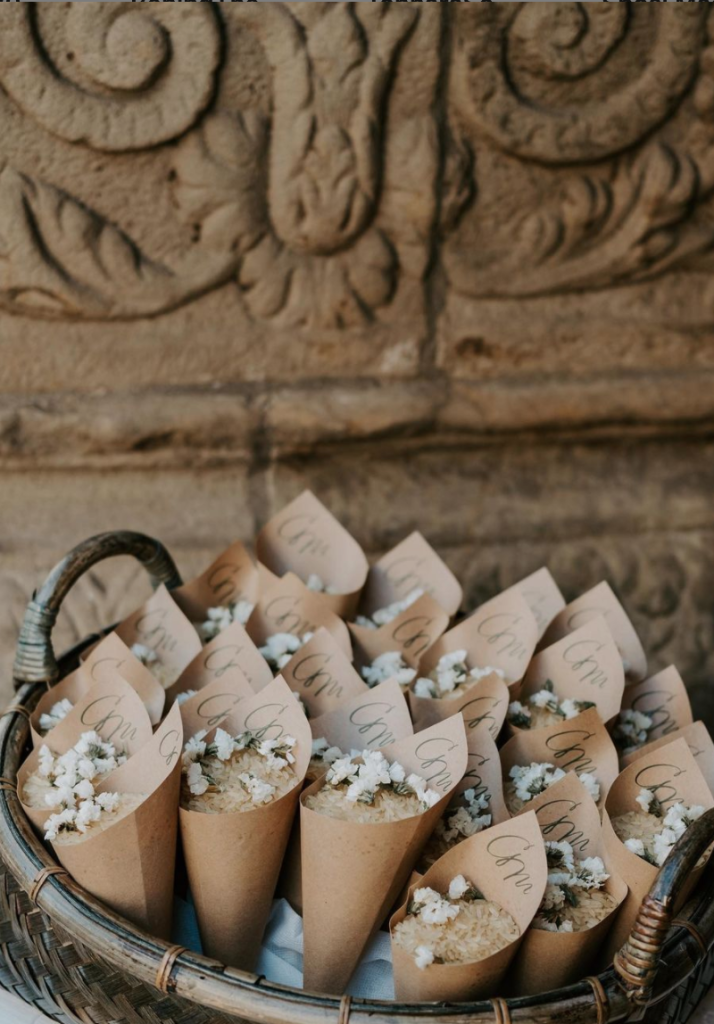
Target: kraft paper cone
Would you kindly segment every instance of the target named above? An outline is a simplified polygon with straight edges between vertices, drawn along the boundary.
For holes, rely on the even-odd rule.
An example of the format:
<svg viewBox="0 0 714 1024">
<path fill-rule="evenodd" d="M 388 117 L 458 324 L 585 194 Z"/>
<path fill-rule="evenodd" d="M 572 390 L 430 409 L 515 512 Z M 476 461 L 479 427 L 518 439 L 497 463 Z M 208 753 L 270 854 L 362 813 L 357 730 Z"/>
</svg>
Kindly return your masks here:
<svg viewBox="0 0 714 1024">
<path fill-rule="evenodd" d="M 376 611 L 405 598 L 415 589 L 421 589 L 432 597 L 441 608 L 451 617 L 458 611 L 463 597 L 461 585 L 448 567 L 422 535 L 415 531 L 384 555 L 371 567 L 361 601 L 361 609 L 365 615 L 370 616 Z"/>
<path fill-rule="evenodd" d="M 259 582 L 258 571 L 243 544 L 237 541 L 220 554 L 204 573 L 193 580 L 172 591 L 172 597 L 183 613 L 191 622 L 199 624 L 206 620 L 208 610 L 213 607 L 226 607 L 243 600 L 254 604 L 258 598 Z"/>
<path fill-rule="evenodd" d="M 505 593 L 516 590 L 524 597 L 536 621 L 538 629 L 538 640 L 542 638 L 547 628 L 557 614 L 565 608 L 565 599 L 547 567 L 543 567 L 512 586 Z"/>
<path fill-rule="evenodd" d="M 476 729 L 485 723 L 494 740 L 498 737 L 506 716 L 509 704 L 509 690 L 503 679 L 494 672 L 465 689 L 455 698 L 426 698 L 417 696 L 411 687 L 408 691 L 408 699 L 415 728 L 417 732 L 449 717 L 457 712 L 462 712 L 467 730 Z"/>
<path fill-rule="evenodd" d="M 40 731 L 40 718 L 44 713 L 48 713 L 55 704 L 65 699 L 75 705 L 92 686 L 92 681 L 81 665 L 79 668 L 52 687 L 42 696 L 29 719 L 32 744 L 36 748 L 44 743 L 44 738 Z"/>
<path fill-rule="evenodd" d="M 201 651 L 202 643 L 194 627 L 175 602 L 165 585 L 161 585 L 143 606 L 117 626 L 115 631 L 128 647 L 138 643 L 154 650 L 161 665 L 177 676 Z"/>
<path fill-rule="evenodd" d="M 93 682 L 99 682 L 117 672 L 135 689 L 146 706 L 152 725 L 156 725 L 160 722 L 164 712 L 166 701 L 166 692 L 147 667 L 140 662 L 116 633 L 112 631 L 88 652 L 82 660 L 83 667 Z"/>
<path fill-rule="evenodd" d="M 604 618 L 600 615 L 534 656 L 528 668 L 521 687 L 520 700 L 526 705 L 528 697 L 542 689 L 547 681 L 552 682 L 555 694 L 561 700 L 569 698 L 578 701 L 588 701 L 594 703 L 603 722 L 607 723 L 619 712 L 625 686 L 625 676 L 621 656 Z"/>
<path fill-rule="evenodd" d="M 627 614 L 608 583 L 603 581 L 567 605 L 556 617 L 547 629 L 542 641 L 542 646 L 549 646 L 601 614 L 604 617 L 621 654 L 625 668 L 626 676 L 631 683 L 645 678 L 647 671 L 647 659 L 640 640 Z"/>
<path fill-rule="evenodd" d="M 470 837 L 450 850 L 433 865 L 418 882 L 418 887 L 427 887 L 446 894 L 453 878 L 462 874 L 490 901 L 495 902 L 516 921 L 520 936 L 493 955 L 468 963 L 432 964 L 424 969 L 417 968 L 412 955 L 394 942 L 395 928 L 406 917 L 408 901 L 399 909 L 390 922 L 392 957 L 396 999 L 410 1002 L 463 1001 L 499 995 L 507 972 L 528 927 L 540 905 L 546 885 L 547 867 L 544 847 L 535 814 L 530 813 Z"/>
<path fill-rule="evenodd" d="M 498 595 L 480 607 L 467 618 L 439 638 L 428 650 L 420 662 L 419 673 L 425 676 L 435 667 L 442 656 L 455 650 L 466 649 L 469 668 L 491 666 L 502 670 L 507 685 L 519 683 L 525 673 L 537 642 L 537 627 L 536 622 L 524 598 L 516 590 Z"/>
<path fill-rule="evenodd" d="M 426 779 L 443 797 L 433 808 L 407 819 L 381 824 L 369 824 L 338 820 L 309 809 L 304 801 L 326 784 L 324 776 L 307 789 L 301 797 L 300 819 L 303 873 L 304 931 L 304 986 L 306 990 L 339 994 L 343 992 L 371 937 L 383 920 L 416 864 L 420 852 L 466 768 L 466 739 L 462 716 L 458 715 L 426 731 L 393 744 L 385 752 L 390 762 L 399 761 L 405 769 Z"/>
<path fill-rule="evenodd" d="M 567 772 L 586 773 L 594 774 L 600 786 L 599 806 L 603 805 L 608 792 L 618 775 L 618 758 L 616 749 L 596 709 L 592 708 L 569 720 L 544 728 L 530 731 L 522 729 L 506 743 L 501 750 L 504 790 L 509 779 L 509 771 L 515 765 L 526 766 L 532 763 L 549 763 Z M 530 801 L 525 808 L 530 810 Z"/>
<path fill-rule="evenodd" d="M 184 670 L 174 684 L 166 692 L 166 700 L 170 705 L 180 694 L 190 690 L 198 691 L 218 680 L 246 684 L 252 692 L 257 692 L 273 680 L 272 671 L 243 627 L 239 622 L 234 622 L 206 645 Z"/>
<path fill-rule="evenodd" d="M 347 754 L 352 750 L 380 749 L 413 735 L 413 727 L 406 700 L 401 687 L 395 680 L 387 680 L 379 685 L 343 702 L 337 708 L 309 721 L 314 739 L 324 738 Z"/>
<path fill-rule="evenodd" d="M 499 752 L 485 722 L 479 727 L 467 730 L 467 768 L 463 778 L 456 788 L 455 794 L 460 794 L 469 789 L 474 789 L 477 796 L 483 796 L 489 801 L 489 812 L 492 817 L 492 825 L 498 824 L 509 819 L 510 815 L 506 807 L 503 795 L 503 785 Z"/>
<path fill-rule="evenodd" d="M 682 738 L 686 741 L 691 753 L 695 760 L 710 789 L 714 794 L 714 742 L 705 724 L 700 721 L 696 721 L 660 738 L 621 758 L 621 762 L 624 768 L 643 757 L 675 740 Z"/>
<path fill-rule="evenodd" d="M 623 770 L 612 787 L 606 801 L 603 817 L 603 833 L 605 848 L 611 863 L 630 890 L 608 938 L 606 957 L 607 963 L 628 937 L 643 898 L 649 891 L 659 869 L 628 850 L 617 836 L 611 823 L 613 819 L 627 812 L 640 810 L 636 798 L 641 788 L 656 788 L 656 795 L 665 810 L 680 800 L 687 805 L 699 805 L 707 809 L 714 807 L 714 798 L 684 738 L 664 745 L 640 758 Z M 697 866 L 690 876 L 689 887 L 679 900 L 682 904 L 703 869 Z"/>
<path fill-rule="evenodd" d="M 84 841 L 73 845 L 51 844 L 56 857 L 80 885 L 111 908 L 150 934 L 168 940 L 171 934 L 173 891 L 176 852 L 177 816 L 183 735 L 178 707 L 170 711 L 152 739 L 97 787 L 98 792 L 147 794 L 136 810 L 101 832 L 88 832 Z"/>
<path fill-rule="evenodd" d="M 344 622 L 332 612 L 318 594 L 308 590 L 296 575 L 288 573 L 266 591 L 262 592 L 246 627 L 248 634 L 257 647 L 263 646 L 271 634 L 288 633 L 301 637 L 306 633 L 314 633 L 323 626 L 328 631 L 346 656 L 352 658 L 350 634 Z"/>
<path fill-rule="evenodd" d="M 294 737 L 297 741 L 294 749 L 296 784 L 288 793 L 272 803 L 241 812 L 205 813 L 180 808 L 179 815 L 183 850 L 204 952 L 209 956 L 231 966 L 250 971 L 255 966 L 292 823 L 311 753 L 311 736 L 307 720 L 285 682 L 278 677 L 258 693 L 241 701 L 221 727 L 235 736 L 249 729 L 261 738 Z"/>
<path fill-rule="evenodd" d="M 691 724 L 693 720 L 691 705 L 685 685 L 677 669 L 671 665 L 640 683 L 631 686 L 625 691 L 622 708 L 638 711 L 650 715 L 655 725 L 649 733 L 647 746 L 656 741 L 671 736 L 683 727 Z M 629 763 L 624 757 L 636 757 L 644 747 L 627 755 L 623 755 L 623 763 Z"/>
<path fill-rule="evenodd" d="M 85 732 L 96 731 L 104 741 L 114 745 L 118 754 L 124 754 L 129 757 L 141 750 L 152 738 L 152 728 L 147 712 L 138 694 L 117 672 L 106 669 L 103 681 L 93 684 L 77 702 L 71 712 L 43 737 L 18 771 L 18 794 L 22 802 L 23 789 L 28 777 L 38 769 L 40 746 L 45 745 L 56 755 L 61 755 L 71 748 Z M 28 807 L 23 803 L 26 814 L 38 831 L 43 834 L 45 821 L 53 813 L 52 809 Z"/>
<path fill-rule="evenodd" d="M 554 932 L 533 928 L 527 930 L 509 974 L 508 993 L 514 995 L 534 995 L 577 982 L 591 971 L 601 945 L 614 923 L 618 909 L 627 896 L 627 886 L 614 869 L 604 848 L 599 811 L 594 802 L 573 772 L 531 802 L 545 841 L 570 842 L 577 858 L 601 857 L 610 876 L 603 887 L 617 904 L 612 912 L 592 928 L 578 932 Z"/>
<path fill-rule="evenodd" d="M 388 680 L 371 689 L 365 687 L 363 691 L 339 704 L 335 709 L 309 721 L 313 739 L 325 738 L 331 746 L 336 746 L 346 753 L 356 750 L 383 748 L 414 733 L 406 699 L 397 680 Z M 281 876 L 280 891 L 296 910 L 302 911 L 301 861 L 299 815 L 295 820 Z"/>
<path fill-rule="evenodd" d="M 284 508 L 265 525 L 256 538 L 256 551 L 259 562 L 279 578 L 288 573 L 295 573 L 305 584 L 312 573 L 318 575 L 324 584 L 337 592 L 316 595 L 337 615 L 350 619 L 355 612 L 361 591 L 367 578 L 368 566 L 366 556 L 357 542 L 315 496 L 307 489 Z"/>
<path fill-rule="evenodd" d="M 369 689 L 339 645 L 327 630 L 320 626 L 311 640 L 300 648 L 288 664 L 281 670 L 281 674 L 292 691 L 299 694 L 300 698 L 306 706 L 311 720 L 335 708 L 349 698 L 364 695 Z"/>
<path fill-rule="evenodd" d="M 240 702 L 253 696 L 255 692 L 244 679 L 234 677 L 226 679 L 217 678 L 203 687 L 193 696 L 179 706 L 186 736 L 191 736 L 200 730 L 211 731 L 217 728 L 233 713 Z"/>
<path fill-rule="evenodd" d="M 369 665 L 381 654 L 392 651 L 399 651 L 408 666 L 416 667 L 426 652 L 444 632 L 449 622 L 449 616 L 429 595 L 425 594 L 388 623 L 376 629 L 360 626 L 354 623 L 348 625 L 355 642 L 355 648 L 358 662 L 363 665 Z"/>
</svg>

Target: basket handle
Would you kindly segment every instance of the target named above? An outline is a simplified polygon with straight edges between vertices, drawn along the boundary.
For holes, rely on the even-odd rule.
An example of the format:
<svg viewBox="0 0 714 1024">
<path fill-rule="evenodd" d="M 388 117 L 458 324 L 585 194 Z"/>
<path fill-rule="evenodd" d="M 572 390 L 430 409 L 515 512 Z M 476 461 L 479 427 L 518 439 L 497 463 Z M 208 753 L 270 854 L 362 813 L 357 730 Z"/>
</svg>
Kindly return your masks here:
<svg viewBox="0 0 714 1024">
<path fill-rule="evenodd" d="M 180 586 L 182 581 L 172 558 L 160 542 L 143 534 L 130 531 L 114 531 L 96 535 L 78 544 L 53 568 L 42 585 L 34 594 L 27 607 L 18 640 L 13 672 L 16 688 L 24 683 L 45 682 L 51 686 L 58 678 L 59 670 L 52 644 L 51 633 L 64 598 L 81 576 L 94 565 L 107 558 L 123 555 L 133 556 L 143 564 L 150 576 L 153 588 L 163 583 L 169 588 Z"/>
<path fill-rule="evenodd" d="M 648 894 L 642 902 L 630 936 L 614 958 L 614 969 L 630 1000 L 637 1005 L 645 1005 L 649 1000 L 658 968 L 663 944 L 672 923 L 673 912 L 679 895 L 695 866 L 714 839 L 714 809 L 710 809 L 688 828 L 675 845 L 658 874 Z"/>
</svg>

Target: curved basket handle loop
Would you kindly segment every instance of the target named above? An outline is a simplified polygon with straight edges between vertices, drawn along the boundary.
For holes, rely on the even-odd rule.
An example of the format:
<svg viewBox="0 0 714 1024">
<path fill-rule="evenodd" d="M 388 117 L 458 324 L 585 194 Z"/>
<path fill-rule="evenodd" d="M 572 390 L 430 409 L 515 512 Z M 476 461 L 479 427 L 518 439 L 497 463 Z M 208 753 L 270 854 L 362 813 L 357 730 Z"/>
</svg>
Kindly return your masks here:
<svg viewBox="0 0 714 1024">
<path fill-rule="evenodd" d="M 130 531 L 115 531 L 97 535 L 86 540 L 75 547 L 53 568 L 42 585 L 34 594 L 26 610 L 18 641 L 13 673 L 16 686 L 31 682 L 47 682 L 49 686 L 56 681 L 59 671 L 52 645 L 51 633 L 64 598 L 80 577 L 95 564 L 107 558 L 122 555 L 131 555 L 143 564 L 150 576 L 153 588 L 163 583 L 169 588 L 180 586 L 182 581 L 172 558 L 160 542 L 143 534 Z"/>
<path fill-rule="evenodd" d="M 695 866 L 714 839 L 714 809 L 710 809 L 689 827 L 673 848 L 641 905 L 630 936 L 614 958 L 614 969 L 630 1000 L 636 1004 L 644 1006 L 649 1000 L 658 966 L 664 941 L 671 926 L 673 913 L 677 899 Z"/>
</svg>

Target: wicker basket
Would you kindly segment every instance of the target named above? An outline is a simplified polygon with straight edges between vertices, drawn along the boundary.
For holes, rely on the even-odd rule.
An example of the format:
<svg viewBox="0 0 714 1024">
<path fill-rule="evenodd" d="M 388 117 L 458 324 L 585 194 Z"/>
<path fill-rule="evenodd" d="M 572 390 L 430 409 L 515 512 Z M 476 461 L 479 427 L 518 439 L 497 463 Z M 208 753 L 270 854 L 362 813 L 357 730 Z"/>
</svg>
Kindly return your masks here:
<svg viewBox="0 0 714 1024">
<path fill-rule="evenodd" d="M 673 905 L 687 876 L 714 837 L 714 811 L 707 812 L 679 841 L 642 906 L 631 936 L 610 970 L 573 986 L 535 997 L 463 1003 L 405 1004 L 323 996 L 277 985 L 159 941 L 107 910 L 71 880 L 36 838 L 19 805 L 14 781 L 28 744 L 28 716 L 46 687 L 72 670 L 89 639 L 56 662 L 49 637 L 63 597 L 84 571 L 110 555 L 131 554 L 144 564 L 154 582 L 175 586 L 180 582 L 173 560 L 158 542 L 132 532 L 97 536 L 79 546 L 56 567 L 30 603 L 20 637 L 15 670 L 18 698 L 0 717 L 0 929 L 2 984 L 57 1021 L 87 1024 L 228 1024 L 246 1020 L 270 1024 L 371 1024 L 417 1024 L 425 1018 L 438 1024 L 462 1024 L 466 1021 L 595 1024 L 628 1019 L 684 1021 L 711 982 L 714 966 L 709 949 L 714 941 L 714 865 L 707 866 L 696 894 L 673 922 Z"/>
</svg>

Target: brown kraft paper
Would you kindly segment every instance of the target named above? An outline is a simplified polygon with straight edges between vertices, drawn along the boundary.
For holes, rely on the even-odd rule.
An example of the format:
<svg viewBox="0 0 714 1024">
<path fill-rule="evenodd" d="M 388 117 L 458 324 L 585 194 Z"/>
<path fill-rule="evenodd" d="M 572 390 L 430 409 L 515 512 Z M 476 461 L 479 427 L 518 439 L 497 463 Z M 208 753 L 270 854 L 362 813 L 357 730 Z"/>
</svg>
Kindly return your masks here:
<svg viewBox="0 0 714 1024">
<path fill-rule="evenodd" d="M 592 708 L 569 720 L 544 728 L 530 731 L 522 729 L 506 743 L 501 750 L 504 791 L 509 779 L 509 771 L 514 766 L 527 766 L 533 763 L 549 763 L 567 772 L 594 774 L 600 786 L 599 806 L 603 805 L 610 787 L 618 776 L 618 758 L 616 749 L 596 709 Z M 523 809 L 530 810 L 530 800 Z"/>
<path fill-rule="evenodd" d="M 255 692 L 244 679 L 236 677 L 217 678 L 203 687 L 193 696 L 180 705 L 185 734 L 189 737 L 201 730 L 208 732 L 217 728 L 233 713 L 240 702 L 253 696 Z"/>
<path fill-rule="evenodd" d="M 458 611 L 462 600 L 462 589 L 459 582 L 437 553 L 420 533 L 415 531 L 384 555 L 371 567 L 361 601 L 361 609 L 365 615 L 370 616 L 376 611 L 405 598 L 416 589 L 421 589 L 427 594 L 451 617 Z"/>
<path fill-rule="evenodd" d="M 161 585 L 143 606 L 122 622 L 115 631 L 128 647 L 138 643 L 154 650 L 160 663 L 178 676 L 202 649 L 202 643 L 194 627 L 175 602 L 165 585 Z"/>
<path fill-rule="evenodd" d="M 462 712 L 467 730 L 476 729 L 485 724 L 494 740 L 497 739 L 506 717 L 509 704 L 509 690 L 502 678 L 495 673 L 491 673 L 464 690 L 455 698 L 429 698 L 417 696 L 411 687 L 408 691 L 408 698 L 416 732 L 447 718 L 457 712 Z"/>
<path fill-rule="evenodd" d="M 650 716 L 655 724 L 649 734 L 648 747 L 652 742 L 671 736 L 683 727 L 691 724 L 693 720 L 691 705 L 685 685 L 677 669 L 672 665 L 639 683 L 631 686 L 625 691 L 622 708 L 641 712 Z M 643 748 L 632 752 L 636 757 Z"/>
<path fill-rule="evenodd" d="M 294 573 L 287 573 L 261 595 L 246 627 L 248 634 L 258 648 L 263 646 L 271 634 L 290 633 L 300 638 L 306 633 L 314 633 L 323 626 L 332 636 L 346 657 L 352 659 L 352 649 L 349 631 L 345 623 L 328 607 L 319 594 L 309 591 Z"/>
<path fill-rule="evenodd" d="M 561 700 L 569 698 L 576 701 L 587 701 L 595 704 L 602 720 L 607 723 L 618 714 L 625 686 L 625 677 L 621 656 L 604 618 L 598 616 L 557 642 L 538 653 L 533 657 L 524 678 L 519 699 L 525 704 L 529 696 L 543 689 L 547 681 L 552 682 L 555 695 Z"/>
<path fill-rule="evenodd" d="M 538 640 L 542 638 L 547 628 L 556 615 L 565 608 L 565 601 L 562 594 L 550 572 L 545 566 L 521 580 L 505 591 L 516 590 L 524 597 L 536 621 L 538 629 Z"/>
<path fill-rule="evenodd" d="M 301 797 L 300 817 L 303 873 L 304 929 L 304 989 L 311 991 L 339 994 L 343 992 L 370 938 L 384 919 L 414 867 L 421 850 L 466 769 L 466 739 L 462 716 L 456 715 L 426 731 L 393 744 L 385 752 L 389 760 L 400 762 L 408 773 L 417 773 L 443 796 L 435 806 L 422 813 L 403 820 L 374 824 L 338 820 L 305 807 L 305 800 L 326 784 L 324 776 L 307 789 Z"/>
<path fill-rule="evenodd" d="M 216 558 L 206 571 L 195 579 L 172 591 L 172 597 L 187 618 L 193 623 L 200 624 L 206 620 L 209 609 L 215 607 L 227 607 L 242 600 L 255 604 L 258 596 L 259 584 L 258 571 L 243 544 L 239 542 L 235 542 Z"/>
<path fill-rule="evenodd" d="M 604 845 L 610 861 L 629 888 L 629 894 L 621 909 L 607 943 L 606 959 L 608 963 L 628 937 L 643 898 L 649 891 L 659 869 L 627 849 L 614 831 L 611 821 L 624 813 L 640 810 L 636 798 L 641 788 L 653 788 L 665 811 L 676 802 L 681 801 L 688 805 L 699 805 L 707 809 L 714 807 L 714 798 L 685 740 L 677 739 L 639 758 L 623 770 L 612 787 L 606 801 L 603 822 Z M 691 874 L 687 891 L 681 894 L 679 904 L 683 903 L 702 870 L 700 865 Z"/>
<path fill-rule="evenodd" d="M 686 741 L 691 753 L 695 760 L 710 789 L 714 794 L 714 742 L 705 724 L 701 721 L 697 721 L 681 728 L 652 742 L 621 758 L 623 768 L 628 766 L 643 757 L 680 738 Z"/>
<path fill-rule="evenodd" d="M 396 999 L 412 1002 L 463 1001 L 498 995 L 503 985 L 506 974 L 527 929 L 540 905 L 546 885 L 547 867 L 543 843 L 535 815 L 531 813 L 492 827 L 465 840 L 442 856 L 418 882 L 417 888 L 428 887 L 445 894 L 454 877 L 462 875 L 478 889 L 486 899 L 497 904 L 515 920 L 521 935 L 499 951 L 478 961 L 463 963 L 434 963 L 422 970 L 415 965 L 413 955 L 396 944 L 394 937 L 396 926 L 406 917 L 408 901 L 399 909 L 390 922 L 393 967 Z"/>
<path fill-rule="evenodd" d="M 614 922 L 617 910 L 627 896 L 627 886 L 615 871 L 604 848 L 599 810 L 574 772 L 569 774 L 533 800 L 529 806 L 535 812 L 544 841 L 570 843 L 577 858 L 601 857 L 609 876 L 604 887 L 617 905 L 608 916 L 591 928 L 578 932 L 553 932 L 532 927 L 527 931 L 509 974 L 509 995 L 532 995 L 575 983 L 591 971 L 601 945 Z"/>
<path fill-rule="evenodd" d="M 81 842 L 70 844 L 56 842 L 51 845 L 57 858 L 77 882 L 95 897 L 148 933 L 166 940 L 170 939 L 176 849 L 177 811 L 183 734 L 178 708 L 173 708 L 154 735 L 123 765 L 113 771 L 96 787 L 98 792 L 146 794 L 146 798 L 137 809 L 102 831 L 88 831 Z"/>
<path fill-rule="evenodd" d="M 460 794 L 470 789 L 474 789 L 477 796 L 484 796 L 488 801 L 493 826 L 509 819 L 510 815 L 505 805 L 499 751 L 485 722 L 479 727 L 467 730 L 467 766 L 464 776 L 456 788 L 455 795 Z"/>
<path fill-rule="evenodd" d="M 292 691 L 299 694 L 300 698 L 306 706 L 311 720 L 331 711 L 347 699 L 365 694 L 369 690 L 338 643 L 326 629 L 319 627 L 311 639 L 298 650 L 288 664 L 281 670 L 281 674 Z"/>
<path fill-rule="evenodd" d="M 370 664 L 381 654 L 392 651 L 399 651 L 405 663 L 411 667 L 416 667 L 425 653 L 444 632 L 449 622 L 449 616 L 429 595 L 424 594 L 391 621 L 376 629 L 360 626 L 354 623 L 348 625 L 354 639 L 358 662 L 362 664 Z"/>
<path fill-rule="evenodd" d="M 537 627 L 536 622 L 525 600 L 518 591 L 513 590 L 498 595 L 480 607 L 467 618 L 439 638 L 428 650 L 420 662 L 419 674 L 425 676 L 434 669 L 444 654 L 463 649 L 467 651 L 467 663 L 470 668 L 491 666 L 503 671 L 505 681 L 509 687 L 520 682 L 525 673 L 537 642 Z"/>
<path fill-rule="evenodd" d="M 298 800 L 311 755 L 311 736 L 308 722 L 292 694 L 282 679 L 278 676 L 260 692 L 242 701 L 220 726 L 234 736 L 249 730 L 262 739 L 277 739 L 287 735 L 298 740 L 294 750 L 296 783 L 290 791 L 274 802 L 244 811 L 221 813 L 204 813 L 180 808 L 179 816 L 183 849 L 204 952 L 225 964 L 250 972 L 255 966 Z M 191 736 L 187 720 L 187 739 Z"/>
<path fill-rule="evenodd" d="M 318 597 L 338 616 L 351 618 L 356 610 L 360 594 L 367 578 L 368 566 L 367 559 L 358 543 L 317 498 L 307 489 L 278 513 L 263 527 L 256 539 L 257 560 L 275 575 L 282 578 L 287 572 L 295 573 L 305 584 L 312 573 L 318 575 L 325 586 L 333 588 L 337 593 L 319 593 Z"/>
<path fill-rule="evenodd" d="M 645 652 L 634 628 L 623 607 L 606 581 L 603 581 L 567 605 L 555 618 L 547 629 L 542 641 L 542 646 L 549 646 L 599 615 L 604 616 L 622 657 L 628 682 L 635 682 L 645 678 L 647 671 L 647 662 Z"/>
<path fill-rule="evenodd" d="M 129 648 L 115 632 L 111 632 L 97 644 L 81 659 L 84 668 L 92 682 L 101 682 L 108 672 L 110 678 L 116 670 L 137 692 L 146 706 L 152 725 L 158 725 L 163 715 L 166 702 L 166 694 L 163 688 L 146 666 L 132 654 Z"/>
<path fill-rule="evenodd" d="M 92 686 L 92 680 L 80 664 L 80 667 L 48 690 L 41 698 L 29 719 L 32 744 L 36 748 L 44 743 L 44 738 L 40 730 L 40 719 L 43 714 L 48 713 L 55 704 L 65 699 L 75 705 Z"/>
<path fill-rule="evenodd" d="M 199 690 L 217 680 L 239 684 L 244 682 L 252 692 L 257 692 L 273 679 L 272 671 L 243 627 L 239 622 L 234 622 L 208 643 L 183 671 L 175 683 L 166 692 L 166 701 L 172 703 L 180 694 L 190 690 Z"/>
</svg>

